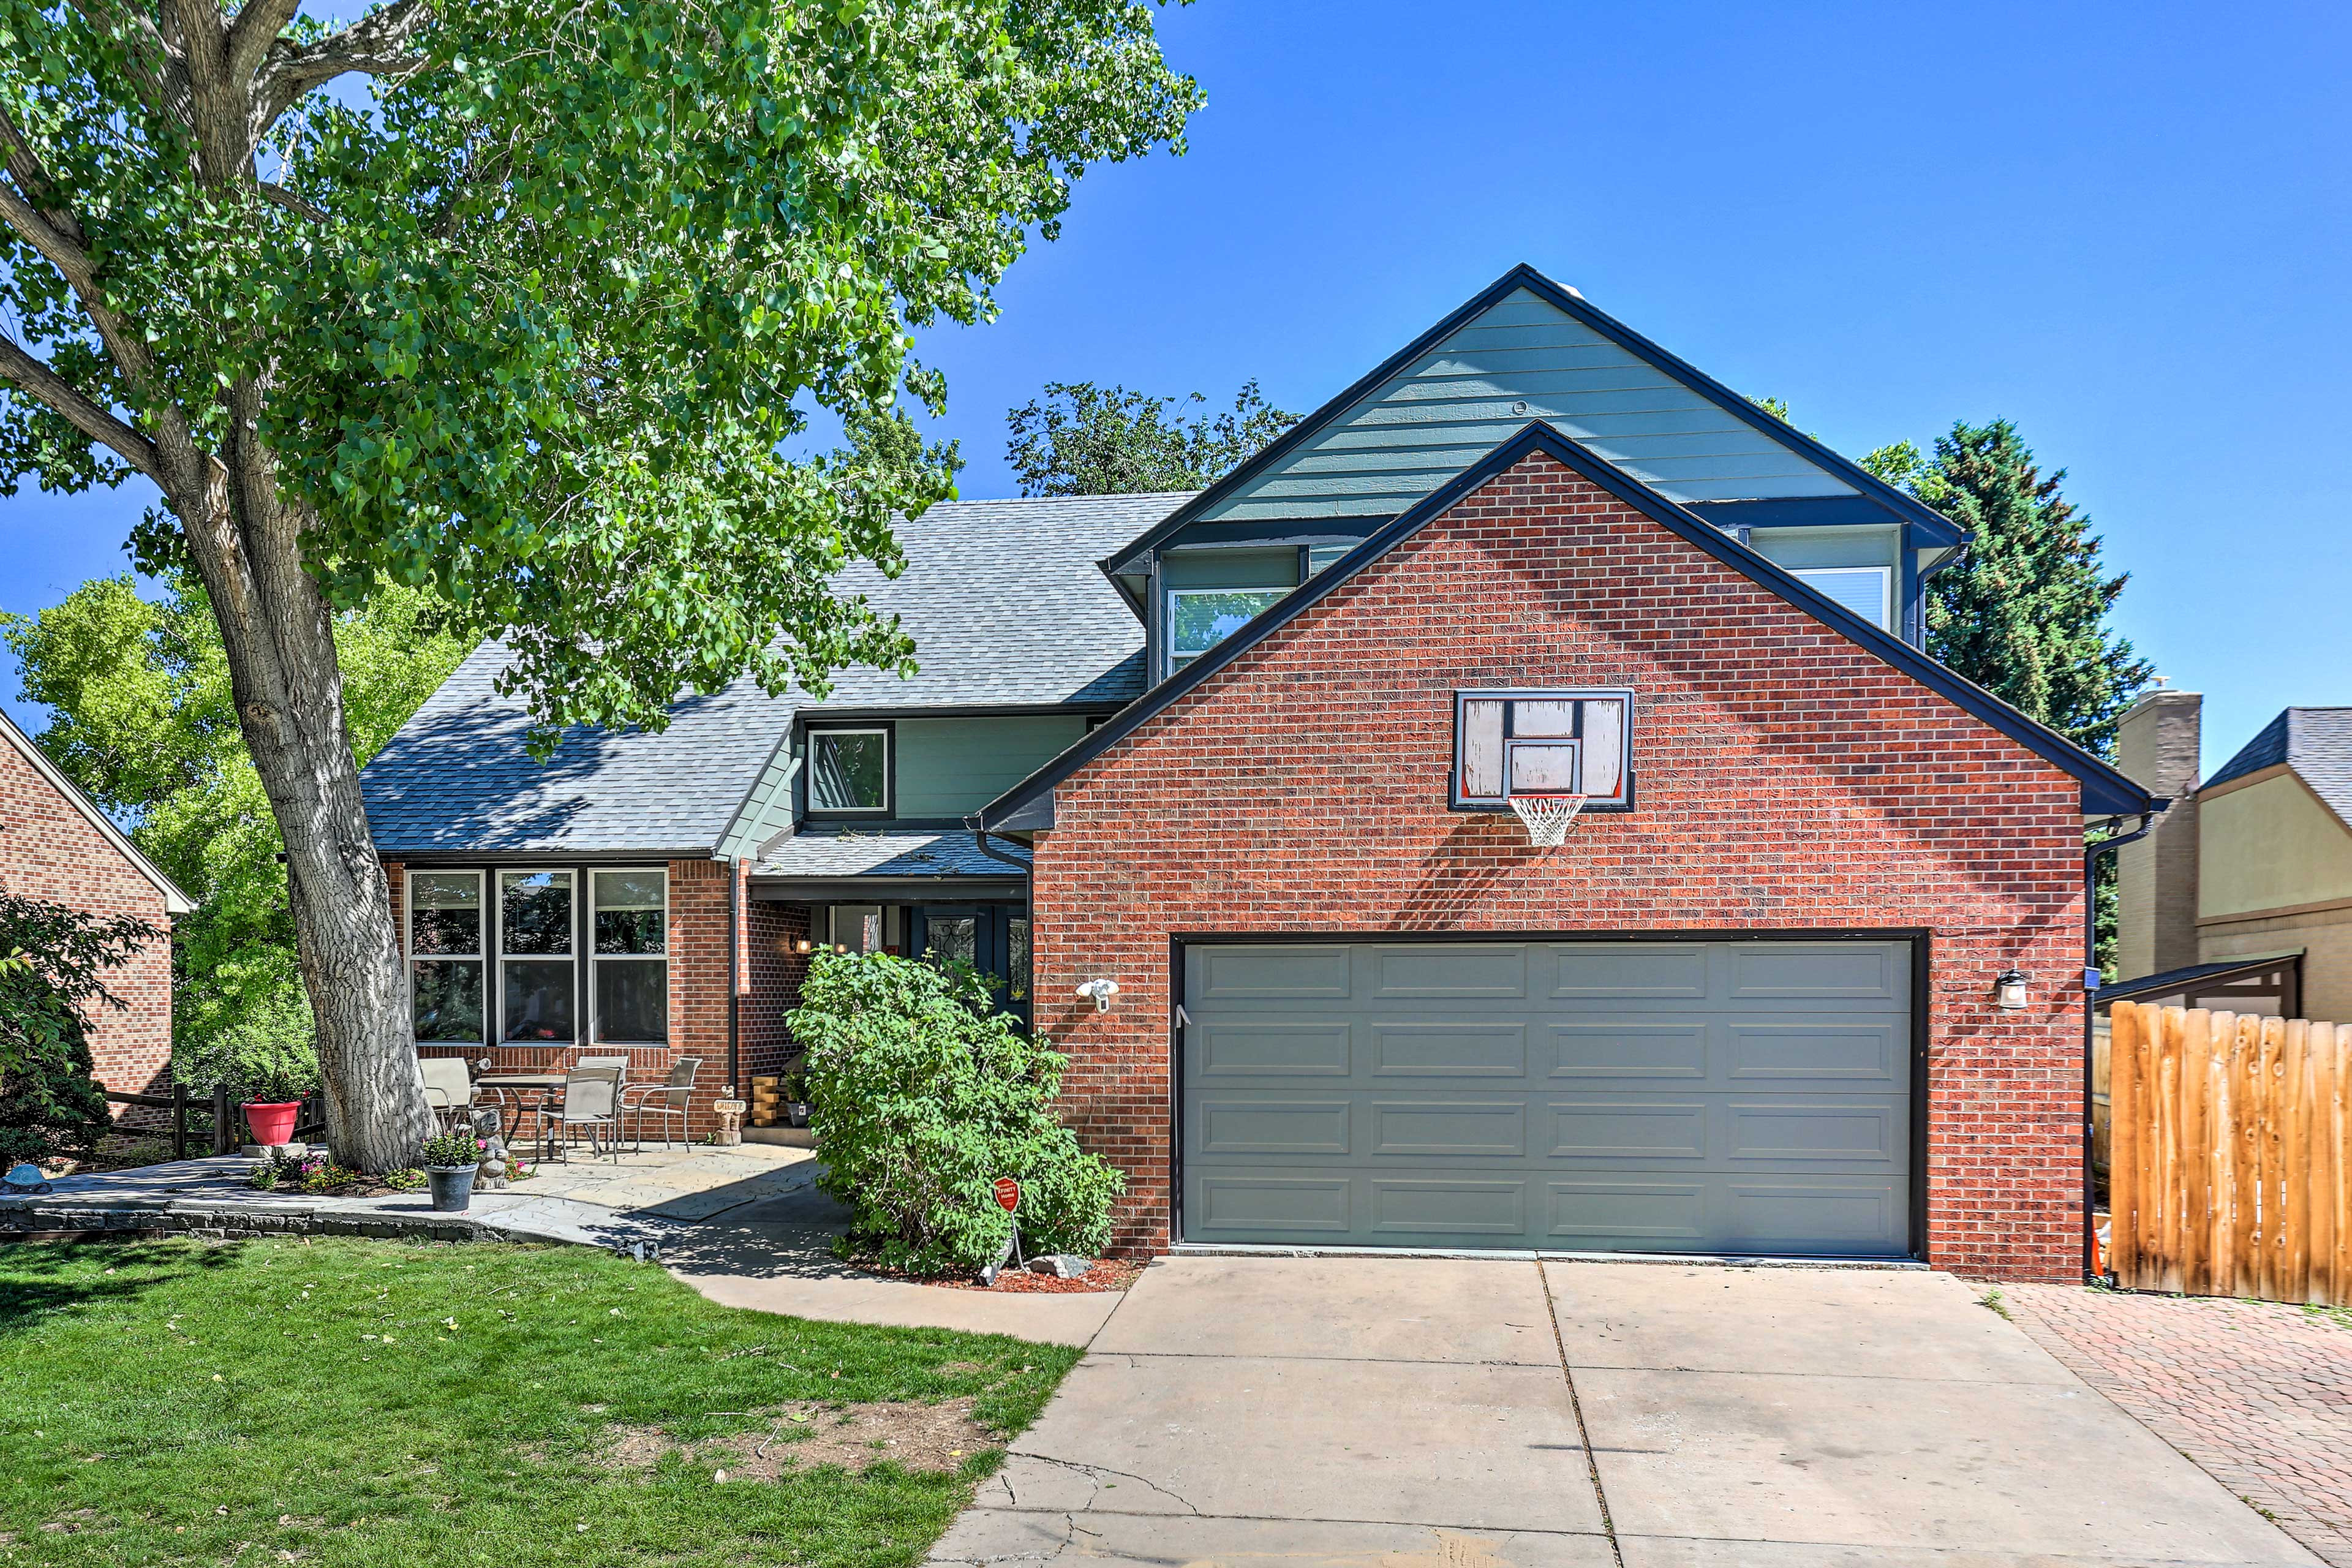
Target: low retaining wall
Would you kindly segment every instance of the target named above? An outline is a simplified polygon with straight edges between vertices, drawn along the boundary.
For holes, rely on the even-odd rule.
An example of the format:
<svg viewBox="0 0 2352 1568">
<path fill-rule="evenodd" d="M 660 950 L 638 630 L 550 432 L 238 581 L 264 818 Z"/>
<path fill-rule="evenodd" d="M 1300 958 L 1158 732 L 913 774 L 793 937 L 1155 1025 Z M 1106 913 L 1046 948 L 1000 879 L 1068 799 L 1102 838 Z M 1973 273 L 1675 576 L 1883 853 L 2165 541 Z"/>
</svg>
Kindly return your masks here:
<svg viewBox="0 0 2352 1568">
<path fill-rule="evenodd" d="M 132 1240 L 175 1237 L 228 1240 L 296 1235 L 335 1235 L 441 1241 L 551 1242 L 551 1237 L 456 1214 L 395 1214 L 323 1211 L 285 1205 L 243 1205 L 207 1202 L 101 1205 L 38 1197 L 0 1203 L 0 1244 L 16 1241 Z"/>
</svg>

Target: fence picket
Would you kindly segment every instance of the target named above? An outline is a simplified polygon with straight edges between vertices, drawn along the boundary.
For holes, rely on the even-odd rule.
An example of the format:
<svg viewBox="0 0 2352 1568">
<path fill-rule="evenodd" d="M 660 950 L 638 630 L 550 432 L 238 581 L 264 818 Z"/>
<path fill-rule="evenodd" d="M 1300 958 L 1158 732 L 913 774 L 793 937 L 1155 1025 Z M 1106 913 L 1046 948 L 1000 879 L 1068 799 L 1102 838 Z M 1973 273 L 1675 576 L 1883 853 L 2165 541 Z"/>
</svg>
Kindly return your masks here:
<svg viewBox="0 0 2352 1568">
<path fill-rule="evenodd" d="M 2145 1010 L 2138 1004 L 2117 1003 L 2111 1013 L 2110 1062 L 2110 1205 L 2108 1268 L 2122 1287 L 2137 1287 L 2141 1264 L 2139 1208 L 2144 1200 L 2140 1162 L 2143 1141 L 2144 1091 L 2141 1070 L 2141 1040 Z"/>
<path fill-rule="evenodd" d="M 2281 1209 L 2280 1300 L 2303 1302 L 2308 1289 L 2310 1125 L 2309 1022 L 2297 1018 L 2285 1022 L 2282 1068 L 2282 1085 L 2285 1097 L 2281 1108 Z"/>
<path fill-rule="evenodd" d="M 2260 1170 L 2259 1161 L 2261 1017 L 2243 1014 L 2237 1020 L 2231 1063 L 2232 1095 L 2232 1125 L 2229 1131 L 2233 1148 L 2236 1192 L 2232 1216 L 2234 1270 L 2225 1292 L 2241 1298 L 2257 1295 Z"/>
<path fill-rule="evenodd" d="M 2341 1152 L 2336 1143 L 2331 1114 L 2336 1085 L 2336 1029 L 2326 1023 L 2314 1023 L 2309 1026 L 2304 1110 L 2299 1113 L 2306 1121 L 2308 1153 L 2305 1166 L 2307 1261 L 2303 1300 L 2311 1304 L 2332 1305 L 2335 1294 L 2336 1195 L 2341 1180 L 2337 1169 Z"/>
<path fill-rule="evenodd" d="M 2333 1306 L 2352 1307 L 2352 1024 L 2340 1024 L 2336 1029 L 2335 1072 L 2331 1103 L 2332 1142 L 2335 1150 L 2336 1179 L 2334 1204 L 2336 1215 Z"/>
<path fill-rule="evenodd" d="M 2207 1295 L 2212 1289 L 2210 1245 L 2211 1194 L 2211 1169 L 2208 1121 L 2211 1107 L 2211 1014 L 2201 1007 L 2182 1014 L 2179 1030 L 2181 1044 L 2179 1171 L 2179 1207 L 2174 1219 L 2183 1292 Z"/>
<path fill-rule="evenodd" d="M 2158 1086 L 2155 1147 L 2157 1159 L 2153 1186 L 2158 1210 L 2148 1233 L 2158 1239 L 2158 1289 L 2177 1293 L 2184 1289 L 2185 1279 L 2179 1247 L 2182 1177 L 2180 1153 L 2180 1078 L 2183 1016 L 2179 1010 L 2168 1008 L 2158 1014 L 2155 1034 L 2155 1074 Z"/>
</svg>

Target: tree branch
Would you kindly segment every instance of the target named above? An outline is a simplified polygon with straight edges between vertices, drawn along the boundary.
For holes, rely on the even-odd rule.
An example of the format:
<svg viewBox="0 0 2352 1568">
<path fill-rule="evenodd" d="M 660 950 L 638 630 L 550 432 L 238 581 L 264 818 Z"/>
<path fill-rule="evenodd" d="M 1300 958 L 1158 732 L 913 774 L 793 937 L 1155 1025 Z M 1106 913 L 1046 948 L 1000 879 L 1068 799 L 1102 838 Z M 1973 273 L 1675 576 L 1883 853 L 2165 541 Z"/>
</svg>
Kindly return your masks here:
<svg viewBox="0 0 2352 1568">
<path fill-rule="evenodd" d="M 12 339 L 0 335 L 0 375 L 52 409 L 84 434 L 111 449 L 132 468 L 162 486 L 162 466 L 153 443 L 58 375 Z"/>
<path fill-rule="evenodd" d="M 226 60 L 232 82 L 242 88 L 249 83 L 271 47 L 299 9 L 300 0 L 245 0 L 228 32 Z"/>
<path fill-rule="evenodd" d="M 257 188 L 262 196 L 270 202 L 313 222 L 325 223 L 331 221 L 331 214 L 278 184 L 264 181 L 257 183 Z"/>
<path fill-rule="evenodd" d="M 0 219 L 59 271 L 79 294 L 89 294 L 95 287 L 95 271 L 89 255 L 75 237 L 65 233 L 8 184 L 0 184 Z"/>
<path fill-rule="evenodd" d="M 415 41 L 433 22 L 431 0 L 396 0 L 313 45 L 299 46 L 273 37 L 253 79 L 254 137 L 257 141 L 301 95 L 343 74 L 399 75 L 423 68 L 427 58 L 415 51 Z"/>
<path fill-rule="evenodd" d="M 131 70 L 151 111 L 188 127 L 194 126 L 193 95 L 184 64 L 158 27 L 156 20 L 139 10 L 107 0 L 70 0 L 91 26 L 104 32 L 119 32 L 124 43 Z"/>
</svg>

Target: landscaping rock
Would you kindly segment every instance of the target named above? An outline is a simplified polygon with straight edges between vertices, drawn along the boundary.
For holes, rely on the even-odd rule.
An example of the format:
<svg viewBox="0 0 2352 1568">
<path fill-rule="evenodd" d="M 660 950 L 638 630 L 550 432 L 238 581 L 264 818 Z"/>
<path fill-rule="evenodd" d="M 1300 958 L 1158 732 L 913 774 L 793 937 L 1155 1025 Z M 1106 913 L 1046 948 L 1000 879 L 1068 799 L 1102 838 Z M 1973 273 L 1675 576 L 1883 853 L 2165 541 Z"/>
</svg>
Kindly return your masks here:
<svg viewBox="0 0 2352 1568">
<path fill-rule="evenodd" d="M 1050 1275 L 1059 1279 L 1075 1279 L 1084 1275 L 1093 1267 L 1092 1260 L 1069 1254 L 1049 1254 L 1028 1259 L 1030 1271 Z"/>
</svg>

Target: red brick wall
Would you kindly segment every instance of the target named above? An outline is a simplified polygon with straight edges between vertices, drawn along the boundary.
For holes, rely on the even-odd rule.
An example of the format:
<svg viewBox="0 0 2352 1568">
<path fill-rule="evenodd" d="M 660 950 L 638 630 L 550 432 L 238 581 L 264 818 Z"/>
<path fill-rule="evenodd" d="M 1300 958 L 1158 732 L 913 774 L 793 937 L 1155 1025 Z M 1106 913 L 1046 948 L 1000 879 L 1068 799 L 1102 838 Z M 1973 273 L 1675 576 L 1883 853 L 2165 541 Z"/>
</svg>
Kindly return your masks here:
<svg viewBox="0 0 2352 1568">
<path fill-rule="evenodd" d="M 1129 1173 L 1118 1243 L 1129 1252 L 1169 1243 L 1169 933 L 1930 928 L 1927 1258 L 1968 1275 L 2070 1280 L 2079 1265 L 2080 1005 L 2080 825 L 2076 781 L 1547 457 L 1536 456 L 1475 493 L 1059 786 L 1055 830 L 1039 837 L 1035 873 L 1038 1026 L 1067 1049 L 1066 1114 L 1087 1143 Z M 1633 687 L 1637 811 L 1586 816 L 1561 851 L 1534 852 L 1513 817 L 1445 810 L 1454 688 L 1507 685 Z M 2035 977 L 2031 1009 L 2011 1016 L 1990 1006 L 1990 979 L 2011 963 Z M 1076 983 L 1099 973 L 1122 986 L 1108 1015 L 1071 998 Z"/>
<path fill-rule="evenodd" d="M 784 1014 L 798 1005 L 800 985 L 809 965 L 809 954 L 796 951 L 798 942 L 809 936 L 809 910 L 802 906 L 753 902 L 747 905 L 745 994 L 740 1003 L 740 1037 L 744 1075 L 782 1073 L 795 1052 L 790 1032 L 783 1023 Z"/>
<path fill-rule="evenodd" d="M 627 1083 L 663 1082 L 679 1057 L 698 1057 L 688 1132 L 696 1139 L 717 1128 L 709 1106 L 726 1089 L 729 1039 L 729 866 L 709 860 L 679 860 L 668 862 L 669 1045 L 628 1047 Z M 583 1043 L 573 1047 L 493 1046 L 488 1050 L 495 1070 L 562 1071 L 581 1055 L 612 1055 L 621 1047 Z M 396 921 L 404 909 L 404 868 L 400 862 L 384 863 Z M 482 1047 L 424 1046 L 422 1054 L 480 1058 Z M 502 863 L 518 867 L 532 864 L 528 856 L 516 856 Z M 649 1136 L 657 1135 L 658 1121 L 647 1122 Z"/>
<path fill-rule="evenodd" d="M 113 844 L 10 742 L 0 739 L 0 887 L 103 917 L 137 916 L 168 931 L 171 923 L 161 891 Z M 125 1092 L 168 1092 L 172 994 L 169 938 L 149 943 L 126 964 L 103 975 L 109 990 L 129 1005 L 126 1012 L 99 1005 L 87 1010 L 96 1078 L 109 1089 Z"/>
</svg>

